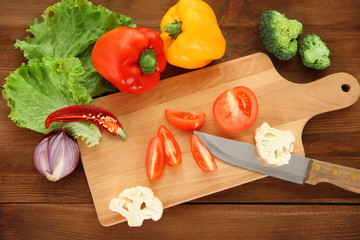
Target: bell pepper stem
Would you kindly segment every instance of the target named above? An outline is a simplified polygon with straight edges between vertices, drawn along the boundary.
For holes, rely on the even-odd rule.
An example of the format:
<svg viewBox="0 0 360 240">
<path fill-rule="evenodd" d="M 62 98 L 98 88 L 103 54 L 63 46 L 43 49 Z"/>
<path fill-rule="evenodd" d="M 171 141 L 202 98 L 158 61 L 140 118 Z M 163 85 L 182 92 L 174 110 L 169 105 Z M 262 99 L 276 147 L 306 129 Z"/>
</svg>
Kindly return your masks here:
<svg viewBox="0 0 360 240">
<path fill-rule="evenodd" d="M 157 64 L 157 60 L 156 58 L 155 51 L 151 49 L 145 49 L 147 50 L 143 50 L 140 56 L 139 61 L 139 65 L 141 70 L 143 74 L 151 74 L 155 72 Z"/>
<path fill-rule="evenodd" d="M 180 22 L 176 20 L 175 21 L 175 22 L 171 24 L 165 25 L 165 27 L 164 31 L 168 33 L 171 38 L 172 39 L 176 39 L 181 32 L 182 34 L 182 22 Z"/>
</svg>

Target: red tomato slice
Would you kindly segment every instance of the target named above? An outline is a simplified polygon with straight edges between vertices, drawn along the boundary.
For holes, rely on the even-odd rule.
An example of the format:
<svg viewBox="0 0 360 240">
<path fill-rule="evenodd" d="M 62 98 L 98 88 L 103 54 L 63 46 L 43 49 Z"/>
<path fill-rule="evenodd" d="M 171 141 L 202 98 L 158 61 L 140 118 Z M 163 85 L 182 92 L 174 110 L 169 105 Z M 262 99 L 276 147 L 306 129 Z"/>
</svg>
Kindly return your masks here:
<svg viewBox="0 0 360 240">
<path fill-rule="evenodd" d="M 148 145 L 146 157 L 146 170 L 147 174 L 150 179 L 155 180 L 159 178 L 162 174 L 164 169 L 165 164 L 164 155 L 164 145 L 160 137 L 156 136 L 151 139 Z"/>
<path fill-rule="evenodd" d="M 161 139 L 164 145 L 165 153 L 165 162 L 171 167 L 180 165 L 182 161 L 181 153 L 180 148 L 177 142 L 171 133 L 165 126 L 161 125 L 158 130 L 158 135 Z"/>
<path fill-rule="evenodd" d="M 193 134 L 190 139 L 191 150 L 194 158 L 195 158 L 196 162 L 201 169 L 205 172 L 209 172 L 213 171 L 217 169 L 217 166 L 214 158 L 212 154 L 199 137 L 195 134 Z"/>
<path fill-rule="evenodd" d="M 242 86 L 238 86 L 221 94 L 214 102 L 213 107 L 213 115 L 216 122 L 223 130 L 231 132 L 238 132 L 243 130 L 251 126 L 255 121 L 257 117 L 258 113 L 258 103 L 257 99 L 255 95 L 249 88 Z"/>
<path fill-rule="evenodd" d="M 202 126 L 206 118 L 206 114 L 204 112 L 196 113 L 198 112 L 187 111 L 167 110 L 165 110 L 165 113 L 166 117 L 170 124 L 171 124 L 175 127 L 181 130 L 190 131 L 196 130 Z"/>
</svg>

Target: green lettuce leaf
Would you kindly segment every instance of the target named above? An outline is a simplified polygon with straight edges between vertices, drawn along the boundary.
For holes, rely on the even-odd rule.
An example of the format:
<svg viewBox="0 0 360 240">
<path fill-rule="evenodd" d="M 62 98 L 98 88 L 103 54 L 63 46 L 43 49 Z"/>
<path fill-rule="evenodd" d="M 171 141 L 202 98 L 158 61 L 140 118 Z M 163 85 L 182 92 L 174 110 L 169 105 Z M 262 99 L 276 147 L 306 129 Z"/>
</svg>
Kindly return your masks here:
<svg viewBox="0 0 360 240">
<path fill-rule="evenodd" d="M 100 96 L 105 93 L 117 90 L 98 74 L 92 65 L 91 60 L 91 49 L 98 38 L 110 30 L 120 26 L 127 26 L 136 27 L 131 18 L 117 14 L 100 5 L 96 6 L 86 0 L 64 0 L 47 8 L 42 15 L 43 21 L 39 22 L 37 18 L 27 31 L 33 35 L 26 37 L 25 41 L 17 40 L 14 46 L 23 50 L 25 58 L 40 60 L 44 57 L 48 56 L 55 57 L 66 57 L 70 56 L 77 57 L 81 57 L 86 73 L 91 72 L 91 74 L 83 76 L 80 83 L 87 88 L 92 97 Z"/>
<path fill-rule="evenodd" d="M 92 97 L 98 97 L 103 95 L 106 93 L 111 93 L 117 91 L 117 89 L 108 81 L 103 78 L 96 70 L 93 66 L 91 56 L 92 49 L 93 45 L 90 47 L 78 56 L 78 57 L 82 62 L 85 73 L 79 77 L 78 82 L 81 85 L 86 87 L 89 93 Z"/>
<path fill-rule="evenodd" d="M 45 57 L 40 60 L 31 60 L 27 65 L 23 64 L 6 78 L 6 83 L 4 84 L 3 97 L 7 100 L 7 104 L 11 109 L 9 116 L 19 127 L 24 127 L 45 134 L 57 127 L 64 125 L 75 138 L 83 138 L 88 146 L 92 146 L 98 143 L 101 137 L 99 129 L 95 126 L 85 122 L 59 123 L 52 123 L 48 130 L 45 126 L 45 120 L 49 114 L 61 108 L 74 105 L 91 105 L 93 101 L 86 88 L 77 83 L 78 79 L 84 72 L 81 61 L 76 57 L 61 58 Z"/>
</svg>

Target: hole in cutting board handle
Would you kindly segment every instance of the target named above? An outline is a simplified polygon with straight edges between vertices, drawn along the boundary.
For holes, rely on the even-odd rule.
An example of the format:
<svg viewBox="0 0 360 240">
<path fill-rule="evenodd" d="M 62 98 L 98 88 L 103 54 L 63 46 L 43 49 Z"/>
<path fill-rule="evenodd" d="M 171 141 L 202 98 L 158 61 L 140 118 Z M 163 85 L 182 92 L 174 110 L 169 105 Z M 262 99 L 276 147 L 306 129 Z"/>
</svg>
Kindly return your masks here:
<svg viewBox="0 0 360 240">
<path fill-rule="evenodd" d="M 352 87 L 348 84 L 342 84 L 341 88 L 343 92 L 349 92 L 351 88 Z"/>
</svg>

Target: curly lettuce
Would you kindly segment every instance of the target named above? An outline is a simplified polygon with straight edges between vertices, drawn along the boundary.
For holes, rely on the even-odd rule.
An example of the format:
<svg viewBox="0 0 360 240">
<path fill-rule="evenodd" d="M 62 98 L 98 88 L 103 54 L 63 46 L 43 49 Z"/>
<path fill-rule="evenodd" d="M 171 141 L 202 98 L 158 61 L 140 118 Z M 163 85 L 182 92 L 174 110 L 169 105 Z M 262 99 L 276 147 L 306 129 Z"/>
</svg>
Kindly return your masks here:
<svg viewBox="0 0 360 240">
<path fill-rule="evenodd" d="M 7 77 L 2 94 L 11 110 L 9 118 L 15 122 L 17 126 L 27 128 L 45 134 L 62 125 L 69 130 L 73 137 L 84 140 L 89 147 L 98 144 L 101 137 L 100 131 L 97 126 L 84 122 L 52 123 L 49 129 L 45 129 L 45 120 L 49 114 L 61 108 L 74 105 L 92 105 L 93 98 L 116 90 L 110 83 L 100 76 L 93 66 L 91 59 L 91 51 L 98 38 L 107 32 L 119 26 L 125 26 L 136 27 L 131 18 L 117 14 L 100 5 L 96 6 L 86 0 L 63 0 L 46 9 L 42 15 L 43 21 L 39 22 L 37 18 L 27 31 L 32 34 L 22 41 L 18 39 L 14 46 L 21 49 L 29 64 L 23 64 Z"/>
<path fill-rule="evenodd" d="M 91 73 L 81 77 L 79 83 L 86 87 L 92 97 L 96 97 L 116 90 L 112 85 L 98 74 L 92 65 L 90 53 L 94 44 L 100 36 L 113 29 L 120 26 L 127 26 L 136 27 L 131 18 L 123 15 L 119 15 L 100 5 L 96 6 L 86 0 L 63 0 L 47 8 L 42 15 L 43 21 L 39 22 L 37 18 L 27 31 L 33 35 L 27 37 L 24 41 L 17 40 L 15 46 L 23 51 L 25 57 L 29 60 L 33 59 L 40 60 L 44 57 L 50 56 L 53 57 L 79 57 L 83 64 L 85 73 Z"/>
<path fill-rule="evenodd" d="M 78 79 L 84 72 L 81 61 L 77 58 L 72 57 L 64 58 L 59 58 L 45 57 L 41 60 L 31 60 L 28 64 L 24 64 L 8 76 L 2 92 L 3 96 L 7 101 L 7 105 L 12 109 L 8 117 L 15 122 L 17 126 L 27 128 L 45 134 L 62 125 L 66 127 L 74 137 L 81 137 L 89 147 L 99 143 L 101 136 L 99 129 L 95 126 L 85 122 L 59 123 L 55 123 L 51 124 L 49 130 L 45 126 L 45 120 L 49 114 L 61 108 L 74 105 L 91 105 L 93 101 L 86 88 L 76 83 Z"/>
<path fill-rule="evenodd" d="M 79 85 L 85 86 L 89 93 L 92 97 L 96 97 L 104 95 L 106 93 L 111 93 L 116 91 L 116 88 L 108 81 L 103 78 L 97 71 L 93 66 L 91 56 L 92 46 L 91 46 L 79 55 L 78 57 L 82 63 L 85 71 L 85 73 L 79 77 L 78 82 Z"/>
</svg>

